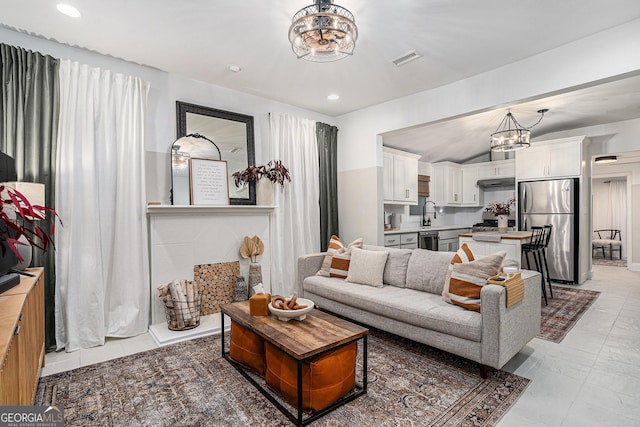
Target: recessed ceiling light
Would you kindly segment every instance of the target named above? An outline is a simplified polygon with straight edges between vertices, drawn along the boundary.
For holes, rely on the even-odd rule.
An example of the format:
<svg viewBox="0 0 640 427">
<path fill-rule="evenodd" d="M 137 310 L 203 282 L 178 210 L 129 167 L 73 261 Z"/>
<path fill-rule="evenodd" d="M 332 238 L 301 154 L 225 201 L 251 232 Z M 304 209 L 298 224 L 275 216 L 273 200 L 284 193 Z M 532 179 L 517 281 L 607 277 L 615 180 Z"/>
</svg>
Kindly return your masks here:
<svg viewBox="0 0 640 427">
<path fill-rule="evenodd" d="M 60 3 L 56 5 L 57 10 L 61 13 L 65 15 L 70 17 L 77 18 L 81 16 L 81 14 L 78 9 L 73 6 L 67 4 L 61 3 Z"/>
<path fill-rule="evenodd" d="M 327 96 L 327 99 L 332 101 L 337 100 L 341 97 L 340 96 L 336 94 L 331 94 Z"/>
<path fill-rule="evenodd" d="M 238 73 L 237 72 L 241 71 L 241 67 L 237 65 L 233 64 L 229 64 L 227 67 L 230 71 L 234 72 Z"/>
</svg>

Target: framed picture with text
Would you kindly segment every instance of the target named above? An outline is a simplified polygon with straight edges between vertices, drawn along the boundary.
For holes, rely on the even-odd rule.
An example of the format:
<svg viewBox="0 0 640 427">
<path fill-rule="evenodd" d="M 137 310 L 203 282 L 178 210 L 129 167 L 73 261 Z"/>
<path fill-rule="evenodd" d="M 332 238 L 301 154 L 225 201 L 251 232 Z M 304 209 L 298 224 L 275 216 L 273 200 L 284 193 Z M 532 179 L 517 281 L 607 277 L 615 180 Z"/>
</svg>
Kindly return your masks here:
<svg viewBox="0 0 640 427">
<path fill-rule="evenodd" d="M 190 205 L 229 205 L 229 194 L 227 166 L 227 162 L 223 160 L 215 160 L 207 159 L 193 158 L 189 160 Z"/>
</svg>

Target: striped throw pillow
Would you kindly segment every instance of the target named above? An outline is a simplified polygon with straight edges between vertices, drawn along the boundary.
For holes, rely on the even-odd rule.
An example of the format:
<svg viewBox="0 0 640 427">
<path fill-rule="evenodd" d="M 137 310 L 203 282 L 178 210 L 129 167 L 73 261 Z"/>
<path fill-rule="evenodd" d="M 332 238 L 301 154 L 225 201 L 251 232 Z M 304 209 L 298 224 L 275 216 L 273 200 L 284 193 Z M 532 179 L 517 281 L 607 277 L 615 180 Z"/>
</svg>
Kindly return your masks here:
<svg viewBox="0 0 640 427">
<path fill-rule="evenodd" d="M 507 252 L 502 251 L 478 259 L 467 263 L 457 263 L 453 265 L 453 270 L 451 274 L 449 289 L 449 297 L 452 304 L 457 305 L 466 309 L 481 312 L 481 298 L 480 298 L 482 287 L 487 283 L 487 279 L 499 273 L 505 256 Z"/>
<path fill-rule="evenodd" d="M 332 235 L 329 244 L 327 251 L 320 270 L 315 274 L 317 275 L 327 277 L 331 277 L 330 271 L 333 257 L 338 254 L 350 253 L 351 248 L 355 247 L 362 248 L 363 243 L 363 239 L 359 238 L 355 240 L 345 247 L 341 240 L 340 240 L 338 236 Z"/>
<path fill-rule="evenodd" d="M 473 253 L 467 243 L 463 243 L 456 253 L 453 257 L 450 264 L 446 277 L 444 287 L 442 293 L 443 300 L 449 303 L 452 303 L 449 294 L 449 290 L 451 274 L 453 270 L 454 265 L 460 263 L 466 263 L 474 261 L 475 257 Z"/>
<path fill-rule="evenodd" d="M 351 251 L 345 251 L 337 254 L 332 257 L 330 271 L 330 277 L 334 277 L 344 279 L 347 277 L 350 264 L 351 256 Z"/>
</svg>

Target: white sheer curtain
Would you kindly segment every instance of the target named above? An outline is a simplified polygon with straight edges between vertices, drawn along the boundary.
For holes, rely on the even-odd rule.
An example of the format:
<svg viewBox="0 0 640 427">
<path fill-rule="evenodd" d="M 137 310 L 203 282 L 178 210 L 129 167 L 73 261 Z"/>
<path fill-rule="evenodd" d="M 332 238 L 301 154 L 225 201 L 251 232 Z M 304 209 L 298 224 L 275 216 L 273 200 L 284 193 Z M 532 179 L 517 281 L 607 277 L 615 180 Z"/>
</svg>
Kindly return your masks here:
<svg viewBox="0 0 640 427">
<path fill-rule="evenodd" d="M 275 192 L 274 203 L 278 208 L 274 215 L 271 240 L 273 249 L 272 264 L 271 290 L 273 294 L 290 295 L 297 287 L 297 258 L 301 255 L 320 251 L 319 182 L 319 162 L 316 137 L 316 126 L 315 121 L 283 114 L 272 114 L 270 116 L 270 125 L 272 152 L 273 159 L 280 160 L 290 170 L 291 181 L 282 192 L 279 188 Z"/>
<path fill-rule="evenodd" d="M 70 351 L 104 344 L 106 336 L 121 337 L 133 336 L 147 331 L 149 312 L 149 291 L 146 217 L 145 212 L 144 123 L 148 84 L 139 78 L 118 74 L 68 61 L 60 61 L 60 115 L 58 137 L 56 193 L 56 208 L 63 222 L 56 232 L 56 339 L 58 347 Z"/>
</svg>

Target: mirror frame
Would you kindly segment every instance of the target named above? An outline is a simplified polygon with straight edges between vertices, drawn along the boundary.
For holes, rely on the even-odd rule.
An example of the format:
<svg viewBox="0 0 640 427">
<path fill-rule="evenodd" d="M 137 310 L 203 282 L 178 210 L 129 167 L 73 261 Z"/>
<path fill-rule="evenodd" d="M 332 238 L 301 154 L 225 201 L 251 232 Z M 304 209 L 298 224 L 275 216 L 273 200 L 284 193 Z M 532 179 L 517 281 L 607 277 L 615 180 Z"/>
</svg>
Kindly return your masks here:
<svg viewBox="0 0 640 427">
<path fill-rule="evenodd" d="M 181 138 L 192 132 L 188 132 L 186 128 L 187 122 L 186 117 L 187 113 L 195 114 L 243 123 L 245 123 L 247 139 L 246 143 L 247 157 L 247 166 L 255 165 L 254 125 L 254 117 L 250 116 L 212 108 L 179 101 L 176 101 L 177 129 L 177 139 Z M 230 205 L 255 205 L 256 201 L 255 182 L 249 183 L 249 198 L 229 198 Z M 227 171 L 230 175 L 236 171 Z M 173 172 L 172 174 L 172 192 L 173 190 Z"/>
</svg>

